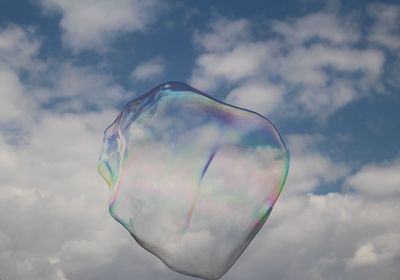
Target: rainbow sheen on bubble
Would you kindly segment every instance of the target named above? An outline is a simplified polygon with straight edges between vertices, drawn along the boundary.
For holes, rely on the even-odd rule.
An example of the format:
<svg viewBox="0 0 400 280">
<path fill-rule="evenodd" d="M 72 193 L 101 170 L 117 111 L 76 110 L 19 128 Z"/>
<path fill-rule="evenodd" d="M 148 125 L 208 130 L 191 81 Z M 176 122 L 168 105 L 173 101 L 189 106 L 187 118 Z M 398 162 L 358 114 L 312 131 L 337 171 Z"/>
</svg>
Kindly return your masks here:
<svg viewBox="0 0 400 280">
<path fill-rule="evenodd" d="M 223 103 L 183 83 L 169 82 L 161 85 L 128 103 L 112 124 L 105 130 L 103 147 L 97 169 L 109 186 L 110 191 L 109 210 L 112 217 L 125 227 L 140 246 L 157 256 L 169 267 L 177 272 L 209 280 L 219 279 L 236 261 L 266 221 L 284 185 L 289 167 L 289 153 L 278 131 L 269 120 L 254 112 Z"/>
</svg>

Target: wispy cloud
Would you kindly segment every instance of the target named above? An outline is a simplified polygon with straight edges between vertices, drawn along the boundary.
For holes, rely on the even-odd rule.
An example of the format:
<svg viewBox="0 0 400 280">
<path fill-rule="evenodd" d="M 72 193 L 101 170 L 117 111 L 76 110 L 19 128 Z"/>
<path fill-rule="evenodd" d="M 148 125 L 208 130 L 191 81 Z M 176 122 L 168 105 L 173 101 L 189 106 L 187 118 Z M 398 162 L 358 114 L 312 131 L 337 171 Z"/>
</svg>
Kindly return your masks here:
<svg viewBox="0 0 400 280">
<path fill-rule="evenodd" d="M 320 135 L 298 134 L 288 136 L 288 145 L 291 150 L 291 164 L 290 175 L 287 182 L 287 192 L 291 195 L 305 194 L 314 192 L 317 188 L 327 184 L 336 182 L 345 176 L 350 172 L 349 166 L 347 164 L 340 162 L 335 162 L 334 160 L 318 151 L 317 146 L 325 140 Z"/>
<path fill-rule="evenodd" d="M 90 67 L 80 66 L 68 61 L 63 62 L 52 65 L 46 73 L 46 78 L 42 79 L 42 83 L 46 80 L 46 86 L 39 86 L 35 88 L 35 96 L 40 104 L 61 112 L 84 112 L 88 110 L 101 110 L 107 108 L 111 108 L 116 105 L 127 96 L 133 94 L 119 85 L 114 83 L 113 78 L 108 74 L 96 67 Z"/>
<path fill-rule="evenodd" d="M 236 87 L 243 88 L 243 84 L 250 88 L 251 81 L 261 81 L 282 88 L 280 98 L 283 102 L 275 103 L 275 107 L 271 110 L 271 104 L 263 111 L 270 112 L 279 110 L 282 116 L 296 116 L 325 118 L 339 109 L 367 94 L 378 87 L 383 76 L 386 57 L 384 51 L 371 46 L 357 47 L 363 36 L 353 19 L 344 17 L 331 13 L 316 13 L 297 18 L 290 18 L 286 20 L 276 20 L 270 23 L 269 32 L 264 39 L 259 38 L 253 39 L 249 36 L 259 23 L 255 22 L 251 24 L 245 20 L 237 20 L 219 19 L 204 33 L 198 33 L 194 36 L 195 42 L 201 49 L 192 75 L 191 82 L 200 88 L 212 91 L 221 86 L 228 86 L 236 97 L 228 97 L 227 100 L 240 100 Z M 242 100 L 254 100 L 260 97 L 260 104 L 267 100 L 268 90 L 263 94 L 254 94 L 255 97 L 250 97 L 250 92 L 246 93 Z M 215 38 L 224 38 L 219 46 Z"/>
<path fill-rule="evenodd" d="M 110 42 L 122 33 L 140 31 L 144 31 L 157 18 L 156 16 L 160 10 L 161 4 L 158 0 L 141 1 L 133 0 L 124 0 L 112 1 L 102 0 L 98 1 L 94 0 L 86 0 L 82 1 L 76 0 L 71 1 L 65 0 L 39 0 L 40 5 L 44 7 L 47 11 L 51 13 L 55 12 L 61 15 L 60 26 L 63 31 L 63 41 L 66 45 L 76 51 L 84 49 L 94 49 L 101 50 L 107 47 Z"/>
<path fill-rule="evenodd" d="M 205 34 L 197 32 L 194 35 L 194 42 L 199 46 L 207 51 L 223 51 L 228 50 L 234 47 L 238 42 L 251 38 L 251 32 L 250 21 L 246 19 L 230 20 L 223 18 L 219 18 L 211 23 L 209 27 L 211 32 Z"/>
<path fill-rule="evenodd" d="M 374 22 L 370 31 L 368 38 L 370 41 L 392 49 L 400 49 L 400 38 L 399 34 L 400 18 L 400 8 L 398 5 L 394 5 L 379 3 L 374 3 L 369 5 L 368 6 L 368 11 L 372 18 Z"/>
<path fill-rule="evenodd" d="M 139 63 L 132 72 L 130 77 L 134 80 L 145 81 L 143 80 L 148 80 L 156 78 L 160 76 L 164 73 L 165 69 L 165 63 L 164 59 L 159 56 L 158 56 L 147 61 Z"/>
</svg>

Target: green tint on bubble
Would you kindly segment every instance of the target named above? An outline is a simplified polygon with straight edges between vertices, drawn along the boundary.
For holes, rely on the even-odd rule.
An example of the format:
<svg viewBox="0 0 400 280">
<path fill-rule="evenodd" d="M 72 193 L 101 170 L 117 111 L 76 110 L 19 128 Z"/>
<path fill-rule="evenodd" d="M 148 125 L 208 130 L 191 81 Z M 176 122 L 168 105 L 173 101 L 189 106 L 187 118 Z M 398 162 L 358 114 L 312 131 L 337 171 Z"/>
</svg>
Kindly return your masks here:
<svg viewBox="0 0 400 280">
<path fill-rule="evenodd" d="M 177 272 L 209 280 L 219 279 L 236 261 L 266 221 L 283 187 L 289 168 L 289 153 L 278 131 L 269 120 L 254 112 L 223 103 L 183 83 L 171 82 L 161 85 L 128 103 L 116 119 L 105 131 L 103 148 L 98 165 L 99 172 L 109 186 L 110 191 L 109 210 L 113 218 L 124 226 L 140 246 L 158 257 L 169 267 Z"/>
</svg>

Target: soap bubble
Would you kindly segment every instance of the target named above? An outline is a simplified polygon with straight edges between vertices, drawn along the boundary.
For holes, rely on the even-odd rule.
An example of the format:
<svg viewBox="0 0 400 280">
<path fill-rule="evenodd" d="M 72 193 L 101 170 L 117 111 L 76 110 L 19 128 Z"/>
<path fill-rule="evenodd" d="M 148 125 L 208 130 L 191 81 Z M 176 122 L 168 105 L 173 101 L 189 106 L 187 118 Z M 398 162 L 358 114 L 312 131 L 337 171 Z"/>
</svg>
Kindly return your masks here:
<svg viewBox="0 0 400 280">
<path fill-rule="evenodd" d="M 280 135 L 272 123 L 257 113 L 220 102 L 183 83 L 171 82 L 161 85 L 128 103 L 112 124 L 105 130 L 103 147 L 98 166 L 99 172 L 109 186 L 110 193 L 109 208 L 111 216 L 126 228 L 139 245 L 162 260 L 165 264 L 176 272 L 209 280 L 219 279 L 236 261 L 266 221 L 283 187 L 288 172 L 289 154 Z"/>
</svg>

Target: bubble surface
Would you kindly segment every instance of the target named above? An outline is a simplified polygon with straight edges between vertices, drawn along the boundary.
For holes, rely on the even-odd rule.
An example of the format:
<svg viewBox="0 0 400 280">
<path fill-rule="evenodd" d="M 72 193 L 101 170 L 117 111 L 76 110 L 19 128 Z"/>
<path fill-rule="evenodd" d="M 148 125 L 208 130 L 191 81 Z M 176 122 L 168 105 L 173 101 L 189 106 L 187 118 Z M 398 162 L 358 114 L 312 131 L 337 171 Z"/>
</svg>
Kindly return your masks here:
<svg viewBox="0 0 400 280">
<path fill-rule="evenodd" d="M 105 130 L 103 147 L 98 165 L 98 171 L 108 184 L 110 192 L 109 209 L 111 216 L 126 228 L 139 245 L 162 260 L 168 267 L 180 273 L 209 280 L 219 279 L 236 261 L 266 221 L 284 185 L 289 167 L 289 153 L 279 133 L 272 123 L 257 113 L 223 103 L 183 83 L 167 82 L 128 103 L 112 124 Z"/>
</svg>

